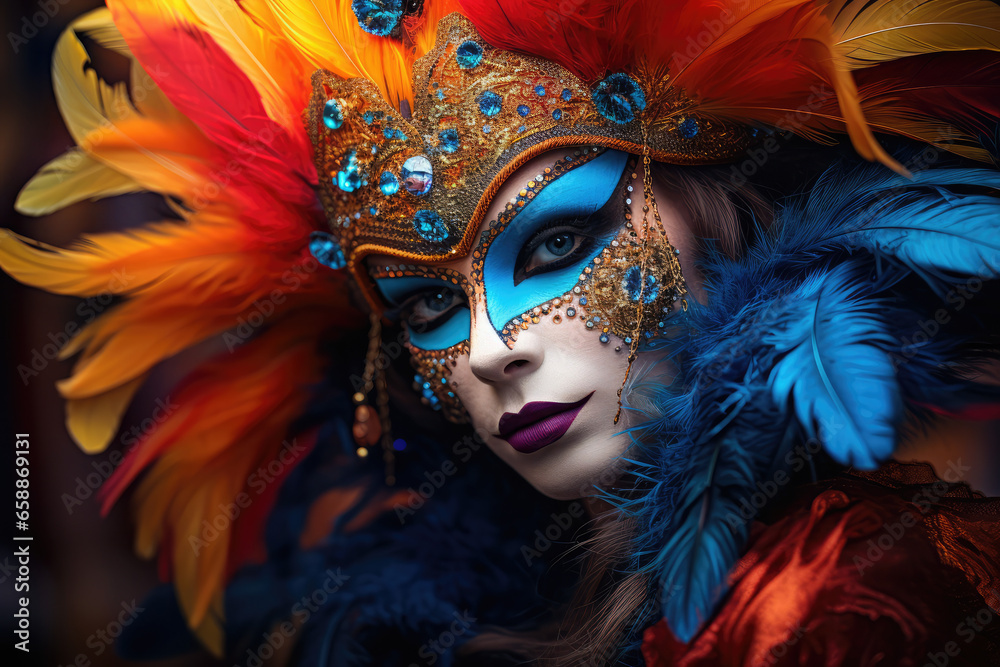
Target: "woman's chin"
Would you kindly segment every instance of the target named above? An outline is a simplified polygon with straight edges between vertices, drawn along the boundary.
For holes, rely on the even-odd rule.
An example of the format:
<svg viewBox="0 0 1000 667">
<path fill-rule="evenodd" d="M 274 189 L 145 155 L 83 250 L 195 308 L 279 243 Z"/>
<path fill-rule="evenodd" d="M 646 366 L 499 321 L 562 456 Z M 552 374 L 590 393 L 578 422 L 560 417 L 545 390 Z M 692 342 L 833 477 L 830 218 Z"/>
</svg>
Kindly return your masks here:
<svg viewBox="0 0 1000 667">
<path fill-rule="evenodd" d="M 594 431 L 587 429 L 571 429 L 563 437 L 532 453 L 523 453 L 516 450 L 506 441 L 492 436 L 488 438 L 487 443 L 491 450 L 509 465 L 540 493 L 556 500 L 571 500 L 594 495 L 599 489 L 612 485 L 618 477 L 622 468 L 620 457 L 628 443 L 627 436 Z"/>
</svg>

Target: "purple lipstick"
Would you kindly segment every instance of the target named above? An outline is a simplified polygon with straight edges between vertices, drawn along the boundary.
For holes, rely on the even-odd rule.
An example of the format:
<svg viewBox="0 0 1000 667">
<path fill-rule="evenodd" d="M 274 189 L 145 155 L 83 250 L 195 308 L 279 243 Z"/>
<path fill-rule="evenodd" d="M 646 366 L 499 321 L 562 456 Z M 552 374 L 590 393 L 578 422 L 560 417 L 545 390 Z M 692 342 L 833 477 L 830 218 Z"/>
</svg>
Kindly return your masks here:
<svg viewBox="0 0 1000 667">
<path fill-rule="evenodd" d="M 541 402 L 531 402 L 522 407 L 518 413 L 504 413 L 499 421 L 499 437 L 505 440 L 517 451 L 523 453 L 532 453 L 558 440 L 566 433 L 582 408 L 593 394 L 592 392 L 581 400 L 573 403 Z"/>
</svg>

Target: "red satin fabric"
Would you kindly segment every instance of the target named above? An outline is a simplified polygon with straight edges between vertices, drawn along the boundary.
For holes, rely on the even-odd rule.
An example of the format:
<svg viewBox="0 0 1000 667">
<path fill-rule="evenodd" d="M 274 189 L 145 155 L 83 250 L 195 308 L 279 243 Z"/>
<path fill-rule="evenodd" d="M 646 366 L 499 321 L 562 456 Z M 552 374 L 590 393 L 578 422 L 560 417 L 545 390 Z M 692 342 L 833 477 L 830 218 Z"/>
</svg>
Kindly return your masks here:
<svg viewBox="0 0 1000 667">
<path fill-rule="evenodd" d="M 663 621 L 646 630 L 642 651 L 648 667 L 879 666 L 943 667 L 1000 665 L 1000 499 L 985 499 L 962 484 L 948 484 L 936 477 L 929 465 L 892 463 L 873 473 L 846 474 L 814 485 L 789 503 L 778 520 L 753 525 L 750 548 L 731 573 L 731 591 L 708 626 L 686 646 L 675 640 Z M 958 479 L 959 472 L 943 471 L 945 479 Z"/>
</svg>

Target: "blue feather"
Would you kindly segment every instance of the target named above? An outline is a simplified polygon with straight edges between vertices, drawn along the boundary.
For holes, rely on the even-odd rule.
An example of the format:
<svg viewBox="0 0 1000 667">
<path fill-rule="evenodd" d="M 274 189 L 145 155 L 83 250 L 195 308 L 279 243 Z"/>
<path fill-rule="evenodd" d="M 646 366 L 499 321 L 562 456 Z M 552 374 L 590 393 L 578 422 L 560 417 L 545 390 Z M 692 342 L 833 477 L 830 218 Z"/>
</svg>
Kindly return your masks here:
<svg viewBox="0 0 1000 667">
<path fill-rule="evenodd" d="M 815 273 L 807 277 L 796 291 L 786 297 L 786 309 L 781 320 L 764 340 L 782 355 L 769 375 L 772 397 L 777 405 L 792 407 L 807 437 L 820 439 L 829 454 L 839 463 L 870 469 L 889 456 L 895 448 L 896 429 L 904 413 L 892 361 L 886 350 L 894 343 L 878 313 L 879 300 L 863 298 L 865 271 L 850 263 L 844 263 L 825 273 Z"/>
<path fill-rule="evenodd" d="M 634 467 L 638 480 L 654 480 L 638 498 L 619 499 L 617 504 L 640 524 L 632 567 L 650 573 L 659 590 L 660 611 L 678 640 L 689 641 L 710 617 L 725 594 L 728 573 L 743 550 L 758 505 L 747 502 L 779 471 L 790 472 L 791 449 L 811 437 L 818 438 L 828 456 L 840 464 L 871 468 L 891 455 L 905 427 L 904 416 L 939 404 L 956 410 L 969 402 L 1000 399 L 1000 392 L 975 391 L 954 372 L 972 333 L 953 326 L 912 346 L 913 329 L 944 303 L 933 296 L 965 276 L 996 278 L 1000 267 L 1000 200 L 984 195 L 981 190 L 1000 187 L 1000 173 L 985 169 L 938 169 L 917 173 L 912 181 L 867 166 L 830 169 L 807 194 L 787 201 L 768 233 L 739 260 L 712 252 L 701 262 L 709 296 L 706 304 L 693 302 L 683 319 L 686 331 L 662 347 L 681 372 L 674 386 L 653 394 L 654 408 L 636 407 L 646 418 L 628 431 L 640 455 Z M 912 274 L 922 279 L 928 288 L 905 279 Z M 995 359 L 996 349 L 982 353 Z"/>
</svg>

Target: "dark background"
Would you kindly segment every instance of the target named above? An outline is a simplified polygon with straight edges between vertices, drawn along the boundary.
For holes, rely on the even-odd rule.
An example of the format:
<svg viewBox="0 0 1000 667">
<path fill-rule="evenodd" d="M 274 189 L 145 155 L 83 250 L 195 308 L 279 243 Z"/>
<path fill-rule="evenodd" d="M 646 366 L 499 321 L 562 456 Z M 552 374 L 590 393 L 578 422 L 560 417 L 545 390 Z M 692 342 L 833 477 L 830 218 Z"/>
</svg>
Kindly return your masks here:
<svg viewBox="0 0 1000 667">
<path fill-rule="evenodd" d="M 157 582 L 154 564 L 140 560 L 132 553 L 128 502 L 122 502 L 103 520 L 93 496 L 68 512 L 61 499 L 63 493 L 74 494 L 78 482 L 108 460 L 108 452 L 91 457 L 82 453 L 68 437 L 63 424 L 63 404 L 53 385 L 70 374 L 71 362 L 50 361 L 40 374 L 23 383 L 17 365 L 30 365 L 33 353 L 51 342 L 49 334 L 63 331 L 68 321 L 83 325 L 78 300 L 26 289 L 0 273 L 0 435 L 4 490 L 0 494 L 7 498 L 13 495 L 13 433 L 31 433 L 31 619 L 31 655 L 13 651 L 12 620 L 15 602 L 12 575 L 0 569 L 2 631 L 0 653 L 14 658 L 5 664 L 70 665 L 81 654 L 94 666 L 129 665 L 106 646 L 100 656 L 87 639 L 113 621 L 126 603 L 141 599 Z M 0 4 L 3 38 L 0 49 L 0 207 L 3 226 L 54 245 L 66 245 L 84 231 L 104 230 L 155 218 L 158 207 L 147 198 L 127 197 L 76 205 L 43 219 L 27 219 L 12 211 L 17 192 L 41 166 L 73 145 L 59 115 L 51 87 L 50 60 L 57 37 L 72 19 L 102 3 L 92 0 L 49 0 L 58 11 L 15 53 L 8 33 L 20 34 L 27 20 L 41 10 L 39 2 L 7 1 Z M 900 458 L 931 459 L 942 473 L 950 459 L 974 466 L 967 479 L 977 489 L 1000 496 L 1000 431 L 996 423 L 944 422 L 934 432 L 902 452 Z M 138 397 L 122 422 L 126 430 L 152 415 L 155 399 L 169 394 L 170 377 L 160 374 Z M 0 548 L 0 567 L 11 560 L 12 542 L 5 527 Z M 190 657 L 152 665 L 211 665 L 211 660 Z"/>
</svg>

